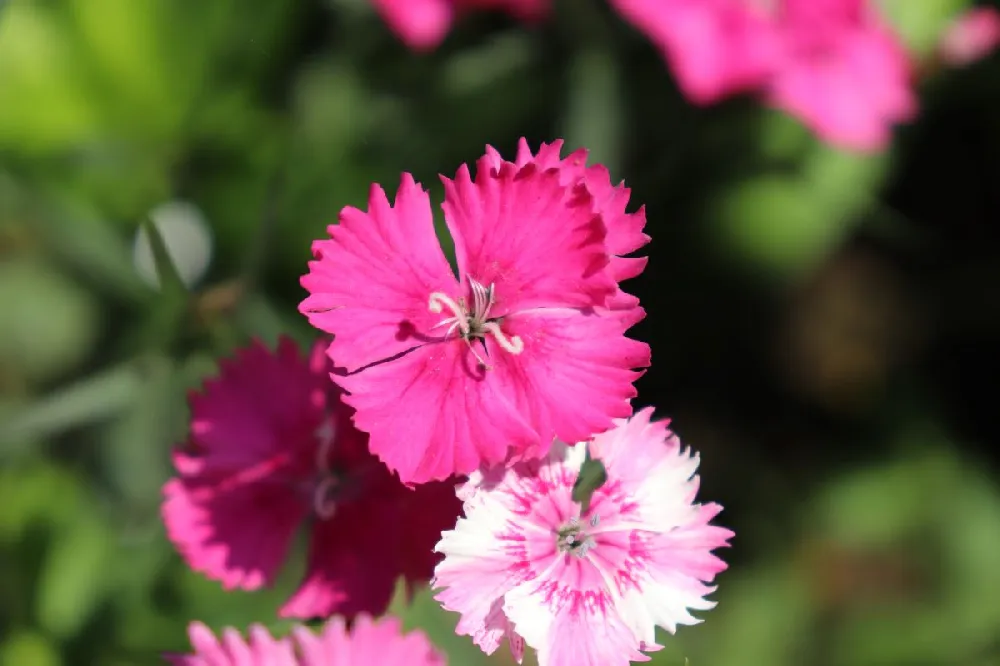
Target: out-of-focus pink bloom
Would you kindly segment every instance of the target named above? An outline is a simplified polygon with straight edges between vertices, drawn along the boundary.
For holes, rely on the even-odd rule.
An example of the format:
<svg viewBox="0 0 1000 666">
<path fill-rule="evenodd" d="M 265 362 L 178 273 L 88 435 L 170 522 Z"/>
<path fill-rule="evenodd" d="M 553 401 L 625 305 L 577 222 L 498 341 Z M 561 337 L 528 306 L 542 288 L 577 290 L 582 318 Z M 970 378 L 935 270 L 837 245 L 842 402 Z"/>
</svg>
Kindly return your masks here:
<svg viewBox="0 0 1000 666">
<path fill-rule="evenodd" d="M 310 270 L 301 283 L 311 294 L 299 307 L 315 327 L 334 335 L 328 352 L 341 369 L 332 376 L 349 394 L 343 399 L 356 409 L 354 424 L 371 435 L 371 449 L 408 484 L 440 479 L 503 461 L 509 456 L 543 456 L 555 437 L 575 442 L 612 427 L 613 419 L 630 415 L 635 380 L 649 363 L 649 346 L 624 337 L 636 316 L 606 312 L 619 287 L 610 269 L 606 227 L 587 186 L 563 184 L 560 170 L 504 162 L 497 169 L 489 156 L 480 159 L 474 180 L 464 164 L 454 180 L 445 179 L 444 217 L 455 243 L 458 268 L 457 281 L 437 241 L 428 194 L 405 173 L 392 207 L 380 186 L 372 186 L 367 212 L 345 207 L 339 225 L 329 226 L 330 239 L 315 242 Z"/>
<path fill-rule="evenodd" d="M 412 49 L 427 50 L 438 46 L 448 33 L 458 13 L 470 10 L 504 10 L 524 21 L 538 21 L 549 12 L 550 0 L 371 0 L 391 29 Z"/>
<path fill-rule="evenodd" d="M 367 614 L 358 616 L 349 631 L 342 617 L 331 618 L 318 635 L 303 626 L 295 626 L 289 638 L 275 639 L 260 625 L 251 626 L 247 641 L 233 628 L 223 630 L 221 641 L 203 624 L 195 621 L 188 627 L 193 654 L 164 656 L 173 666 L 445 666 L 446 660 L 421 631 L 402 634 L 400 621 L 387 617 L 374 621 Z"/>
<path fill-rule="evenodd" d="M 308 617 L 385 611 L 400 575 L 413 584 L 428 580 L 435 564 L 432 549 L 442 530 L 452 525 L 460 509 L 452 483 L 429 484 L 414 491 L 404 487 L 367 449 L 367 437 L 352 426 L 350 409 L 340 402 L 339 389 L 330 381 L 324 343 L 315 345 L 309 357 L 304 359 L 293 341 L 282 338 L 275 353 L 256 342 L 221 363 L 221 376 L 206 382 L 203 393 L 191 395 L 192 424 L 189 443 L 173 453 L 177 476 L 165 485 L 162 512 L 168 536 L 191 567 L 231 589 L 255 590 L 272 582 L 285 559 L 294 535 L 303 523 L 310 522 L 311 540 L 305 580 L 280 612 L 282 616 Z"/>
<path fill-rule="evenodd" d="M 473 474 L 459 493 L 465 501 L 465 515 L 436 547 L 446 556 L 436 569 L 433 586 L 441 590 L 436 597 L 446 609 L 462 614 L 456 632 L 470 636 L 486 652 L 492 654 L 506 636 L 519 662 L 525 643 L 537 650 L 539 666 L 627 666 L 628 662 L 649 660 L 642 652 L 657 650 L 654 629 L 659 626 L 673 632 L 678 625 L 698 623 L 689 610 L 707 610 L 715 605 L 704 597 L 716 588 L 707 585 L 727 566 L 711 551 L 726 545 L 733 532 L 710 524 L 722 507 L 694 503 L 699 481 L 695 473 L 699 462 L 668 429 L 668 422 L 650 422 L 652 409 L 646 409 L 589 442 L 591 455 L 605 464 L 608 480 L 593 495 L 587 513 L 572 501 L 572 490 L 585 456 L 587 444 L 554 445 L 546 459 Z"/>
<path fill-rule="evenodd" d="M 765 94 L 771 103 L 797 117 L 826 141 L 845 148 L 865 151 L 883 148 L 890 138 L 893 125 L 910 119 L 915 113 L 917 103 L 911 87 L 911 62 L 903 47 L 878 16 L 875 7 L 866 0 L 778 0 L 775 17 L 781 49 L 775 70 L 765 88 Z"/>
<path fill-rule="evenodd" d="M 735 92 L 758 90 L 775 106 L 796 116 L 826 141 L 848 149 L 871 150 L 885 147 L 895 124 L 909 119 L 916 113 L 916 99 L 911 87 L 911 62 L 902 45 L 877 14 L 876 6 L 868 0 L 611 0 L 618 11 L 663 50 L 684 93 L 695 103 L 708 103 Z"/>
<path fill-rule="evenodd" d="M 612 0 L 612 4 L 621 15 L 639 29 L 663 52 L 684 94 L 695 103 L 707 104 L 733 93 L 752 89 L 762 84 L 777 57 L 773 26 L 765 9 L 758 0 Z"/>
<path fill-rule="evenodd" d="M 961 14 L 948 28 L 942 36 L 938 49 L 941 58 L 944 63 L 955 67 L 968 65 L 986 56 L 1000 44 L 1000 11 L 992 7 L 977 7 Z"/>
<path fill-rule="evenodd" d="M 643 271 L 647 263 L 647 257 L 625 257 L 643 247 L 651 240 L 643 231 L 646 221 L 644 206 L 632 213 L 626 213 L 631 191 L 622 184 L 612 186 L 609 170 L 600 163 L 587 167 L 588 153 L 587 149 L 579 149 L 565 158 L 561 158 L 562 140 L 541 144 L 537 154 L 533 154 L 526 140 L 522 138 L 519 142 L 515 164 L 519 169 L 533 162 L 541 170 L 557 169 L 560 174 L 560 182 L 566 186 L 583 185 L 592 196 L 595 211 L 603 217 L 607 231 L 606 243 L 609 260 L 608 269 L 616 282 L 636 277 Z M 634 324 L 640 321 L 646 314 L 638 305 L 638 299 L 620 289 L 609 301 L 609 308 L 627 312 Z M 493 169 L 500 169 L 505 161 L 494 148 L 488 146 L 487 155 Z"/>
</svg>

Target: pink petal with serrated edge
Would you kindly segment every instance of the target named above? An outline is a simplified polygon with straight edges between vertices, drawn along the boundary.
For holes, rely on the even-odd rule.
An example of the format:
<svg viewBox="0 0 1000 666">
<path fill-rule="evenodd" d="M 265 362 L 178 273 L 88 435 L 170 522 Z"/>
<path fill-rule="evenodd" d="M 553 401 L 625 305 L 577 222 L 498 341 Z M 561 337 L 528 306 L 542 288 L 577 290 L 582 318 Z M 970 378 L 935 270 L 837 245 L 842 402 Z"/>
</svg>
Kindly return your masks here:
<svg viewBox="0 0 1000 666">
<path fill-rule="evenodd" d="M 505 401 L 516 406 L 517 411 L 534 425 L 539 434 L 538 448 L 523 451 L 526 457 L 541 457 L 555 438 L 565 441 L 583 441 L 596 432 L 603 432 L 613 425 L 612 419 L 627 417 L 632 413 L 631 400 L 637 394 L 633 384 L 643 373 L 632 369 L 648 367 L 650 360 L 649 345 L 624 336 L 625 326 L 620 318 L 595 313 L 583 314 L 577 311 L 538 310 L 531 313 L 514 315 L 507 322 L 509 331 L 524 341 L 524 351 L 516 357 L 505 353 L 491 340 L 486 341 L 491 357 L 497 361 L 493 379 Z"/>
<path fill-rule="evenodd" d="M 344 400 L 356 410 L 355 423 L 361 429 L 370 432 L 370 448 L 389 468 L 395 470 L 405 482 L 415 484 L 473 471 L 483 462 L 491 464 L 504 460 L 509 446 L 519 450 L 537 445 L 538 435 L 497 390 L 494 378 L 477 366 L 463 341 L 450 341 L 425 346 L 388 363 L 373 366 L 358 374 L 335 379 L 350 393 Z"/>
<path fill-rule="evenodd" d="M 511 164 L 504 164 L 498 172 L 492 172 L 488 157 L 478 162 L 476 180 L 472 180 L 467 166 L 461 167 L 453 181 L 442 177 L 445 187 L 444 212 L 453 239 L 461 278 L 470 277 L 485 285 L 495 284 L 498 315 L 533 307 L 589 307 L 603 305 L 616 286 L 603 270 L 609 261 L 604 249 L 606 230 L 600 217 L 593 213 L 591 197 L 583 187 L 569 188 L 561 184 L 556 173 L 540 171 L 529 166 L 519 170 Z"/>
<path fill-rule="evenodd" d="M 301 303 L 299 309 L 315 327 L 334 336 L 328 352 L 336 364 L 350 372 L 424 344 L 441 316 L 429 312 L 428 301 L 431 292 L 443 292 L 457 299 L 460 290 L 435 235 L 429 199 L 426 192 L 405 173 L 392 208 L 383 190 L 376 185 L 371 188 L 368 213 L 348 206 L 340 214 L 340 224 L 329 227 L 330 239 L 314 242 L 315 260 L 309 263 L 309 273 L 302 278 L 302 286 L 312 294 Z"/>
</svg>

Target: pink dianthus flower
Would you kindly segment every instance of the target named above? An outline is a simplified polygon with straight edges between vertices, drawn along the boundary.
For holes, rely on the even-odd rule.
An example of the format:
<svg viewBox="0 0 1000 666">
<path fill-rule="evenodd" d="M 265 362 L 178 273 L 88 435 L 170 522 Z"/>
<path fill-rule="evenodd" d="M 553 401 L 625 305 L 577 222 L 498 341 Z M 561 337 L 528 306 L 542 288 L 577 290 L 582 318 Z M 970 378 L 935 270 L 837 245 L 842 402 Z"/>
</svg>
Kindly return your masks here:
<svg viewBox="0 0 1000 666">
<path fill-rule="evenodd" d="M 162 512 L 168 536 L 191 567 L 231 589 L 255 590 L 271 583 L 285 559 L 296 531 L 308 521 L 311 535 L 307 569 L 302 585 L 279 611 L 282 616 L 306 618 L 340 613 L 349 617 L 362 612 L 380 613 L 387 607 L 399 575 L 412 584 L 428 580 L 436 560 L 432 550 L 442 531 L 452 525 L 460 509 L 452 483 L 435 483 L 410 491 L 367 450 L 367 437 L 351 425 L 351 409 L 340 402 L 339 391 L 329 379 L 329 365 L 320 342 L 305 359 L 294 342 L 282 338 L 275 353 L 256 342 L 238 352 L 235 360 L 223 360 L 219 377 L 206 382 L 202 393 L 190 396 L 192 422 L 189 443 L 173 453 L 177 476 L 165 485 Z"/>
<path fill-rule="evenodd" d="M 572 490 L 585 457 L 587 443 L 554 445 L 546 459 L 520 462 L 508 468 L 474 473 L 460 493 L 465 502 L 465 515 L 436 547 L 444 555 L 432 583 L 444 608 L 462 614 L 456 632 L 470 636 L 487 653 L 493 654 L 505 636 L 519 662 L 526 644 L 537 649 L 539 666 L 627 666 L 628 662 L 649 660 L 642 652 L 658 650 L 654 633 L 657 625 L 673 632 L 678 625 L 698 623 L 689 610 L 707 610 L 715 605 L 704 597 L 715 589 L 707 584 L 727 566 L 710 551 L 726 545 L 733 532 L 709 523 L 722 510 L 717 504 L 694 504 L 699 482 L 695 472 L 699 462 L 668 429 L 668 421 L 651 422 L 652 409 L 645 409 L 589 442 L 591 456 L 606 465 L 607 481 L 595 492 L 585 513 L 572 499 Z"/>
<path fill-rule="evenodd" d="M 774 28 L 765 9 L 766 0 L 612 0 L 612 4 L 621 15 L 649 38 L 663 53 L 672 70 L 683 93 L 696 104 L 708 104 L 734 93 L 750 90 L 762 84 L 773 67 L 777 52 Z"/>
<path fill-rule="evenodd" d="M 759 91 L 771 104 L 795 116 L 827 142 L 850 149 L 871 150 L 885 146 L 896 123 L 911 119 L 916 111 L 916 98 L 911 86 L 911 61 L 902 44 L 883 22 L 871 0 L 611 0 L 618 11 L 663 50 L 685 95 L 697 103 L 710 103 L 735 92 Z"/>
<path fill-rule="evenodd" d="M 526 21 L 536 21 L 544 17 L 549 11 L 550 0 L 372 0 L 375 7 L 389 26 L 403 41 L 409 47 L 416 50 L 427 50 L 438 46 L 448 33 L 458 13 L 475 9 L 490 10 L 495 9 L 507 11 L 519 19 Z"/>
<path fill-rule="evenodd" d="M 626 338 L 625 331 L 643 315 L 637 307 L 610 311 L 620 297 L 609 248 L 607 220 L 584 182 L 565 183 L 563 171 L 530 162 L 520 166 L 487 155 L 478 162 L 475 180 L 463 164 L 454 180 L 445 178 L 444 216 L 456 247 L 458 280 L 436 239 L 428 194 L 405 173 L 392 207 L 380 186 L 372 186 L 367 212 L 348 207 L 328 230 L 331 239 L 313 243 L 314 260 L 301 283 L 311 293 L 299 307 L 315 327 L 334 335 L 328 353 L 339 367 L 332 378 L 349 393 L 343 400 L 356 409 L 354 424 L 370 434 L 370 448 L 408 484 L 466 473 L 514 457 L 544 456 L 555 437 L 575 442 L 612 427 L 613 419 L 630 415 L 634 382 L 649 363 L 649 345 Z"/>
<path fill-rule="evenodd" d="M 765 96 L 775 106 L 797 117 L 827 142 L 850 149 L 867 151 L 882 148 L 889 141 L 893 125 L 913 118 L 918 104 L 911 86 L 911 63 L 904 47 L 884 23 L 875 7 L 867 0 L 778 0 L 775 15 L 780 43 L 780 52 L 775 69 L 765 87 Z"/>
<path fill-rule="evenodd" d="M 938 51 L 943 61 L 950 66 L 966 66 L 986 56 L 1000 44 L 1000 11 L 992 7 L 977 7 L 964 12 L 956 18 L 943 34 L 938 46 Z"/>
<path fill-rule="evenodd" d="M 247 641 L 233 628 L 224 629 L 220 641 L 202 622 L 191 623 L 188 633 L 194 653 L 165 655 L 166 661 L 175 666 L 445 666 L 446 660 L 421 631 L 414 631 L 403 635 L 399 620 L 388 617 L 374 621 L 369 615 L 359 615 L 349 630 L 342 617 L 334 617 L 327 622 L 318 635 L 299 625 L 293 628 L 290 638 L 275 639 L 260 625 L 251 626 Z"/>
</svg>

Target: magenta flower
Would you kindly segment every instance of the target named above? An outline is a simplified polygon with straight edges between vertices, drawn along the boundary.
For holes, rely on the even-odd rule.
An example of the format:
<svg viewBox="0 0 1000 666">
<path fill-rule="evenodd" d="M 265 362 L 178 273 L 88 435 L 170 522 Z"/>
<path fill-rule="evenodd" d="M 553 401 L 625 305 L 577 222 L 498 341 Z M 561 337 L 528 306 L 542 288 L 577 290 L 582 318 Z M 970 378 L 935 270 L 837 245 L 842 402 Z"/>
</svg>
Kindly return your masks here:
<svg viewBox="0 0 1000 666">
<path fill-rule="evenodd" d="M 609 256 L 609 273 L 618 282 L 638 276 L 646 267 L 647 257 L 625 257 L 645 246 L 651 239 L 643 232 L 646 222 L 644 205 L 632 214 L 626 211 L 631 191 L 622 184 L 612 185 L 609 171 L 602 165 L 587 166 L 588 151 L 581 148 L 564 158 L 560 156 L 563 140 L 541 145 L 535 156 L 523 137 L 519 142 L 515 163 L 520 169 L 532 162 L 540 170 L 556 169 L 560 172 L 560 184 L 571 187 L 583 185 L 593 198 L 594 211 L 603 217 L 606 228 L 606 245 Z M 638 306 L 638 299 L 620 289 L 609 299 L 608 306 L 613 309 L 627 312 L 636 317 L 635 323 L 643 318 L 646 313 Z M 487 156 L 493 169 L 499 169 L 505 161 L 493 147 L 487 147 Z"/>
<path fill-rule="evenodd" d="M 418 630 L 403 635 L 398 619 L 386 617 L 376 621 L 367 615 L 359 615 L 349 631 L 343 619 L 337 616 L 329 620 L 317 636 L 304 626 L 296 626 L 289 638 L 275 639 L 260 625 L 251 626 L 247 641 L 234 629 L 225 629 L 219 641 L 203 623 L 195 622 L 189 626 L 189 636 L 194 653 L 187 655 L 166 655 L 166 661 L 176 666 L 445 666 L 445 657 L 436 650 L 424 634 Z"/>
<path fill-rule="evenodd" d="M 943 34 L 938 46 L 938 51 L 944 63 L 955 67 L 968 65 L 986 56 L 1000 44 L 1000 11 L 992 7 L 977 7 L 963 13 L 956 19 L 952 23 Z"/>
<path fill-rule="evenodd" d="M 871 150 L 882 148 L 889 141 L 893 124 L 911 119 L 916 111 L 916 98 L 910 86 L 911 67 L 908 55 L 896 37 L 886 27 L 871 4 L 865 0 L 779 0 L 776 16 L 781 49 L 776 67 L 765 89 L 765 95 L 771 103 L 797 117 L 827 142 L 850 149 Z"/>
<path fill-rule="evenodd" d="M 573 442 L 611 428 L 614 419 L 630 415 L 635 380 L 649 363 L 649 346 L 625 337 L 625 331 L 642 316 L 636 308 L 611 312 L 619 290 L 611 269 L 605 219 L 596 209 L 593 195 L 584 184 L 566 185 L 561 169 L 543 169 L 531 162 L 521 167 L 486 156 L 478 162 L 475 181 L 464 164 L 454 180 L 445 179 L 445 220 L 455 243 L 459 278 L 452 272 L 436 238 L 428 194 L 405 173 L 393 207 L 379 186 L 372 186 L 368 212 L 346 207 L 337 225 L 329 227 L 330 239 L 313 243 L 314 260 L 301 284 L 312 294 L 299 307 L 315 327 L 335 335 L 328 352 L 340 367 L 332 378 L 350 393 L 343 399 L 355 409 L 356 427 L 370 434 L 370 448 L 408 484 L 441 479 L 505 460 L 508 456 L 535 457 L 544 455 L 555 437 Z"/>
<path fill-rule="evenodd" d="M 437 46 L 443 41 L 456 17 L 461 12 L 476 9 L 488 10 L 492 9 L 505 10 L 521 20 L 532 22 L 542 19 L 549 11 L 550 0 L 371 0 L 388 25 L 406 45 L 415 50 L 428 50 Z"/>
<path fill-rule="evenodd" d="M 222 361 L 220 377 L 205 382 L 204 393 L 191 395 L 192 424 L 189 444 L 173 453 L 177 476 L 165 485 L 162 512 L 168 535 L 191 568 L 221 582 L 226 589 L 256 590 L 271 583 L 287 556 L 294 535 L 303 523 L 310 523 L 311 539 L 307 570 L 301 586 L 279 611 L 282 616 L 305 618 L 339 613 L 350 617 L 361 612 L 381 613 L 387 607 L 399 575 L 414 584 L 430 579 L 435 560 L 432 549 L 442 530 L 452 525 L 460 507 L 451 484 L 439 483 L 409 491 L 367 449 L 367 438 L 351 425 L 351 410 L 340 402 L 337 388 L 329 380 L 323 344 L 316 344 L 306 360 L 292 341 L 283 338 L 274 354 L 258 342 L 240 351 L 234 360 Z"/>
<path fill-rule="evenodd" d="M 628 662 L 649 660 L 642 652 L 657 650 L 654 631 L 658 625 L 673 633 L 678 625 L 698 623 L 689 610 L 707 610 L 715 605 L 704 597 L 715 589 L 707 584 L 727 566 L 710 551 L 726 545 L 733 532 L 708 524 L 722 510 L 718 505 L 693 503 L 700 479 L 694 474 L 700 460 L 682 447 L 665 422 L 651 422 L 652 409 L 646 409 L 589 442 L 591 455 L 604 463 L 608 479 L 594 494 L 587 512 L 571 500 L 572 491 L 588 445 L 554 444 L 546 460 L 521 462 L 509 468 L 474 473 L 459 493 L 465 501 L 465 515 L 436 547 L 445 557 L 436 569 L 433 585 L 444 608 L 462 614 L 456 632 L 470 636 L 486 653 L 493 654 L 505 636 L 519 662 L 526 644 L 537 649 L 539 666 L 627 666 Z"/>
<path fill-rule="evenodd" d="M 669 64 L 683 93 L 696 104 L 708 104 L 734 93 L 750 90 L 763 84 L 777 57 L 777 45 L 774 28 L 766 11 L 766 0 L 612 0 L 612 4 L 621 15 L 649 38 L 660 50 Z"/>
</svg>

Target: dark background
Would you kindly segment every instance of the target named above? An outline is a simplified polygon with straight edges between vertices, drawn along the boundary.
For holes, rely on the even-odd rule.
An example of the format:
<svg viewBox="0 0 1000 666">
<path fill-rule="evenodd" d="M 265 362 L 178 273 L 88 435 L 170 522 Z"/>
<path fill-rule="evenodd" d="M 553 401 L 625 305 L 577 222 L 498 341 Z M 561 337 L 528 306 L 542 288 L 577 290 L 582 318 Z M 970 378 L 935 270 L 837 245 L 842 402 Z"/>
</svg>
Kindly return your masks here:
<svg viewBox="0 0 1000 666">
<path fill-rule="evenodd" d="M 702 456 L 702 497 L 727 507 L 719 520 L 737 532 L 704 625 L 682 628 L 653 663 L 701 666 L 988 666 L 1000 663 L 1000 503 L 994 387 L 1000 360 L 1000 57 L 957 70 L 934 66 L 932 48 L 947 19 L 968 3 L 885 0 L 887 13 L 921 63 L 921 115 L 880 155 L 847 154 L 820 143 L 794 120 L 743 97 L 702 109 L 686 103 L 656 50 L 597 0 L 557 1 L 551 21 L 533 28 L 496 14 L 472 14 L 430 55 L 407 52 L 363 0 L 261 2 L 246 0 L 13 0 L 0 7 L 0 666 L 156 664 L 159 651 L 185 648 L 187 621 L 243 627 L 255 620 L 283 632 L 274 612 L 297 578 L 301 557 L 273 592 L 229 594 L 185 568 L 166 540 L 158 515 L 159 489 L 169 475 L 168 448 L 185 436 L 185 391 L 214 371 L 214 360 L 255 335 L 272 343 L 281 332 L 309 342 L 314 334 L 296 310 L 310 245 L 345 205 L 364 205 L 371 181 L 393 191 L 406 170 L 442 197 L 438 177 L 480 157 L 487 142 L 512 157 L 518 137 L 588 147 L 648 210 L 649 268 L 625 287 L 640 296 L 649 316 L 632 333 L 653 345 L 653 366 L 639 384 L 641 405 L 652 404 Z M 211 259 L 187 298 L 170 297 L 145 282 L 133 258 L 133 238 L 147 215 L 159 220 L 180 272 L 198 273 L 199 255 Z M 487 663 L 467 640 L 452 636 L 453 620 L 424 597 L 405 615 L 463 664 Z M 200 220 L 212 235 L 209 249 L 197 234 L 177 240 L 166 226 Z M 191 202 L 166 221 L 158 205 Z"/>
</svg>

